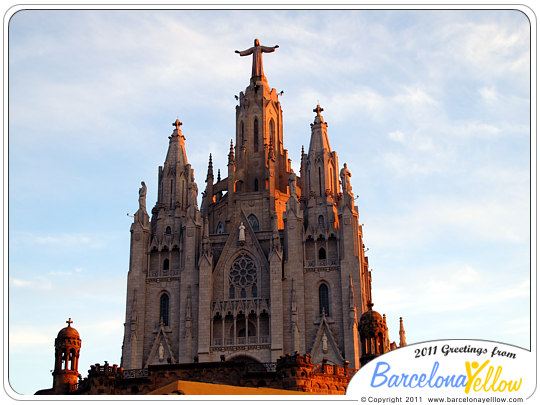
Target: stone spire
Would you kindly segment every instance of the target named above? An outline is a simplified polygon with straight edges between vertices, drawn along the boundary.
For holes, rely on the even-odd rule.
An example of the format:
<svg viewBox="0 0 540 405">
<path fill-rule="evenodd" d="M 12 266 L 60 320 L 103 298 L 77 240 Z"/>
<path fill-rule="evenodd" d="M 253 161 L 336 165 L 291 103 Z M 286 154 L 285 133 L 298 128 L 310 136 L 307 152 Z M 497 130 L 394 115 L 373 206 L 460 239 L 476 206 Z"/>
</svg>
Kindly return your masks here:
<svg viewBox="0 0 540 405">
<path fill-rule="evenodd" d="M 235 162 L 235 155 L 234 150 L 233 141 L 231 138 L 230 147 L 230 151 L 228 155 L 228 163 L 230 164 L 234 164 Z"/>
<path fill-rule="evenodd" d="M 403 347 L 407 345 L 406 341 L 404 325 L 403 324 L 403 320 L 401 316 L 400 318 L 400 327 L 399 331 L 400 341 L 400 347 Z"/>
<path fill-rule="evenodd" d="M 206 182 L 212 181 L 213 182 L 214 177 L 213 172 L 213 168 L 212 155 L 210 152 L 209 157 L 209 159 L 208 166 Z"/>
<path fill-rule="evenodd" d="M 310 154 L 324 151 L 329 152 L 331 151 L 328 138 L 327 132 L 327 128 L 328 124 L 325 122 L 323 117 L 320 113 L 325 110 L 318 105 L 313 111 L 317 114 L 312 125 L 311 123 L 311 128 L 312 132 L 310 142 L 308 153 Z"/>
<path fill-rule="evenodd" d="M 177 165 L 184 166 L 188 164 L 185 145 L 185 138 L 180 129 L 181 123 L 178 118 L 172 125 L 176 128 L 173 131 L 173 132 L 169 138 L 170 140 L 169 147 L 165 161 L 165 165 L 175 166 Z"/>
</svg>

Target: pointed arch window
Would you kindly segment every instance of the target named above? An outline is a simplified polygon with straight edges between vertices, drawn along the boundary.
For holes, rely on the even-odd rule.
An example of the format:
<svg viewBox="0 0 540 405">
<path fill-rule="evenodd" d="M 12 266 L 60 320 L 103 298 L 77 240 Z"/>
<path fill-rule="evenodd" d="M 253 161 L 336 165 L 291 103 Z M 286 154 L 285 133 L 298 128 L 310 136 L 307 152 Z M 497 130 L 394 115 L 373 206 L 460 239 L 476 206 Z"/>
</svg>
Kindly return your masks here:
<svg viewBox="0 0 540 405">
<path fill-rule="evenodd" d="M 167 293 L 163 293 L 160 298 L 160 321 L 163 322 L 163 325 L 168 326 L 169 324 L 169 296 Z"/>
<path fill-rule="evenodd" d="M 169 270 L 169 259 L 164 259 L 163 264 L 163 270 L 165 271 Z"/>
<path fill-rule="evenodd" d="M 244 125 L 243 121 L 241 121 L 240 130 L 241 139 L 239 140 L 241 140 L 241 144 L 239 145 L 243 145 L 245 140 L 244 133 Z"/>
<path fill-rule="evenodd" d="M 253 138 L 254 152 L 258 152 L 259 148 L 259 138 L 258 119 L 256 118 L 254 119 L 253 130 Z"/>
<path fill-rule="evenodd" d="M 275 146 L 276 146 L 275 135 L 275 127 L 274 120 L 272 119 L 270 119 L 269 126 L 269 135 L 271 140 L 270 143 Z M 279 152 L 279 149 L 278 150 Z"/>
<path fill-rule="evenodd" d="M 329 293 L 328 286 L 324 283 L 320 285 L 319 290 L 319 312 L 322 316 L 323 312 L 326 316 L 330 316 Z"/>
<path fill-rule="evenodd" d="M 259 191 L 259 184 L 258 179 L 255 179 L 254 182 L 254 191 L 257 192 Z"/>
<path fill-rule="evenodd" d="M 219 234 L 223 234 L 224 232 L 224 226 L 222 222 L 219 222 L 216 229 L 216 233 Z"/>
<path fill-rule="evenodd" d="M 166 232 L 164 233 L 168 234 L 171 234 L 171 227 L 169 226 L 166 227 Z"/>
<path fill-rule="evenodd" d="M 259 230 L 259 222 L 257 218 L 254 214 L 250 214 L 248 217 L 248 220 L 254 232 Z"/>
<path fill-rule="evenodd" d="M 319 187 L 319 195 L 322 196 L 322 179 L 321 172 L 321 168 L 319 165 L 318 169 L 318 173 Z"/>
<path fill-rule="evenodd" d="M 326 258 L 326 251 L 325 249 L 321 247 L 319 250 L 318 255 L 319 260 L 325 260 Z"/>
</svg>

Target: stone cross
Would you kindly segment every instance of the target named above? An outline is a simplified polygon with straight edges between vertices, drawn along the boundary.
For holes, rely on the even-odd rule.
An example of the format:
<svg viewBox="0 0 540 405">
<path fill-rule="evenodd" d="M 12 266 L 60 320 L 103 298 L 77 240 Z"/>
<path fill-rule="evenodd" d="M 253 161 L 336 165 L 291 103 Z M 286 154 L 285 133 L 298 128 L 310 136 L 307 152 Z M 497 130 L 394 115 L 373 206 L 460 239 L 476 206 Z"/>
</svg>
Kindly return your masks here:
<svg viewBox="0 0 540 405">
<path fill-rule="evenodd" d="M 277 45 L 273 47 L 264 46 L 260 45 L 259 39 L 254 39 L 254 46 L 246 50 L 242 51 L 235 50 L 235 53 L 237 53 L 241 56 L 247 56 L 253 54 L 252 69 L 252 78 L 256 77 L 260 77 L 264 76 L 262 60 L 262 53 L 270 53 L 276 51 L 274 50 L 280 46 Z"/>
<path fill-rule="evenodd" d="M 173 127 L 174 125 L 178 131 L 179 129 L 179 128 L 182 124 L 183 126 L 182 121 L 181 123 L 177 117 L 177 119 L 173 124 L 172 122 Z"/>
<path fill-rule="evenodd" d="M 323 110 L 324 112 L 324 109 L 320 107 L 319 103 L 316 108 L 312 111 L 315 112 L 318 114 L 316 115 L 320 115 Z"/>
</svg>

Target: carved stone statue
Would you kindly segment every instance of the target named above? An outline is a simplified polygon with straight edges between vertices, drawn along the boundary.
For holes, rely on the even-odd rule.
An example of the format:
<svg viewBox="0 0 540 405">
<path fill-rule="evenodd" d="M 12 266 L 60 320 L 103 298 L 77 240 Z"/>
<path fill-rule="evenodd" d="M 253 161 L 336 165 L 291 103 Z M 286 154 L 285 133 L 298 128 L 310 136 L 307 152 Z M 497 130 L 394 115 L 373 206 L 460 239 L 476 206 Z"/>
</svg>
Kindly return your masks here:
<svg viewBox="0 0 540 405">
<path fill-rule="evenodd" d="M 252 77 L 260 77 L 264 76 L 262 60 L 262 53 L 270 53 L 276 51 L 274 50 L 280 46 L 277 45 L 273 47 L 264 46 L 260 45 L 259 39 L 254 39 L 254 46 L 246 50 L 242 51 L 235 50 L 235 53 L 237 53 L 241 56 L 247 56 L 253 54 L 252 71 Z"/>
<path fill-rule="evenodd" d="M 245 242 L 245 227 L 243 223 L 244 222 L 241 222 L 239 228 L 239 234 L 238 241 L 241 242 Z"/>
<path fill-rule="evenodd" d="M 328 339 L 325 332 L 324 334 L 323 332 L 322 341 L 322 350 L 324 354 L 328 353 Z"/>
<path fill-rule="evenodd" d="M 295 173 L 291 173 L 288 180 L 289 186 L 290 197 L 295 197 L 297 196 L 296 183 L 296 177 Z"/>
<path fill-rule="evenodd" d="M 348 170 L 346 162 L 340 172 L 340 174 L 343 194 L 350 194 L 352 190 L 350 180 L 351 174 L 352 173 Z"/>
<path fill-rule="evenodd" d="M 139 190 L 139 209 L 146 211 L 146 198 L 147 188 L 144 181 L 141 182 L 141 187 Z"/>
<path fill-rule="evenodd" d="M 195 182 L 192 182 L 189 187 L 189 191 L 188 204 L 190 206 L 192 205 L 196 207 L 197 205 L 198 186 L 197 185 Z"/>
<path fill-rule="evenodd" d="M 164 353 L 165 351 L 162 343 L 160 343 L 160 345 L 158 349 L 159 360 L 162 362 L 164 359 Z"/>
</svg>

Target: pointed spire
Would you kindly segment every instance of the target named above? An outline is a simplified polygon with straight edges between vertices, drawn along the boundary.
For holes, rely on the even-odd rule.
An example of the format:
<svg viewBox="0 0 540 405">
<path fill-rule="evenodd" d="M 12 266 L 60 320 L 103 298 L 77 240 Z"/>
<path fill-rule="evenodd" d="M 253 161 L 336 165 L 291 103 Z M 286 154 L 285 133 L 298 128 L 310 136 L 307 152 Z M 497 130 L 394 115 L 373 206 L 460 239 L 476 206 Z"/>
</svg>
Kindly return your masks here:
<svg viewBox="0 0 540 405">
<path fill-rule="evenodd" d="M 221 180 L 220 168 L 219 170 L 218 168 L 217 182 L 220 182 Z"/>
<path fill-rule="evenodd" d="M 233 140 L 231 138 L 230 147 L 230 151 L 228 157 L 229 158 L 228 161 L 229 164 L 234 164 L 235 160 L 234 148 L 233 144 Z"/>
<path fill-rule="evenodd" d="M 404 325 L 403 324 L 403 320 L 401 316 L 400 318 L 400 327 L 399 331 L 400 341 L 400 347 L 403 347 L 407 345 L 406 341 Z"/>
<path fill-rule="evenodd" d="M 313 111 L 317 113 L 313 124 L 311 124 L 311 132 L 312 132 L 310 141 L 309 150 L 308 152 L 310 155 L 315 153 L 316 154 L 322 152 L 330 152 L 331 150 L 329 143 L 327 132 L 327 124 L 320 113 L 324 110 L 318 105 Z"/>
<path fill-rule="evenodd" d="M 209 180 L 213 181 L 214 176 L 213 175 L 213 168 L 212 155 L 210 152 L 208 166 L 207 177 L 206 181 L 208 184 Z"/>
<path fill-rule="evenodd" d="M 166 158 L 165 164 L 171 166 L 179 165 L 183 167 L 188 164 L 188 162 L 185 147 L 185 138 L 180 129 L 180 127 L 182 124 L 178 118 L 172 125 L 175 127 L 170 137 L 169 147 Z"/>
</svg>

